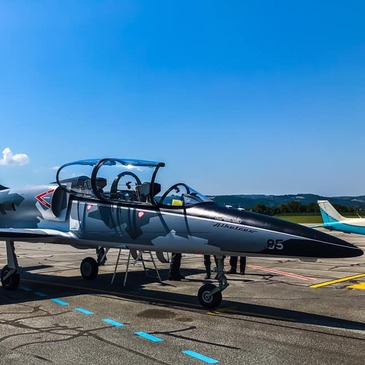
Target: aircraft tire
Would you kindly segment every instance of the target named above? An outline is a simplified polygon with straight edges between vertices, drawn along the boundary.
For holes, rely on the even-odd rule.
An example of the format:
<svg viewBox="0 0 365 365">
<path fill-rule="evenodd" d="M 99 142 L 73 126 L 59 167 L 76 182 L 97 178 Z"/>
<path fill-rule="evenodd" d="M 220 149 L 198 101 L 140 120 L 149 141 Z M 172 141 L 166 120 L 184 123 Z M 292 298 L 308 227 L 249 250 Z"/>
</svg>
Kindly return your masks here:
<svg viewBox="0 0 365 365">
<path fill-rule="evenodd" d="M 212 284 L 206 284 L 201 287 L 200 288 L 198 292 L 198 298 L 200 303 L 204 308 L 208 308 L 210 309 L 218 307 L 221 303 L 222 299 L 222 294 L 220 291 L 213 294 L 211 294 L 212 290 L 216 288 L 216 286 Z"/>
<path fill-rule="evenodd" d="M 9 265 L 5 265 L 2 270 L 1 273 L 1 281 L 2 285 L 5 290 L 15 290 L 19 286 L 20 280 L 20 276 L 17 272 L 13 273 L 10 277 L 8 277 L 5 281 L 4 278 L 11 269 L 7 266 Z"/>
<path fill-rule="evenodd" d="M 98 264 L 96 260 L 94 258 L 90 257 L 85 257 L 87 258 L 83 259 L 80 265 L 80 271 L 83 278 L 87 280 L 91 280 L 95 279 L 98 273 Z"/>
</svg>

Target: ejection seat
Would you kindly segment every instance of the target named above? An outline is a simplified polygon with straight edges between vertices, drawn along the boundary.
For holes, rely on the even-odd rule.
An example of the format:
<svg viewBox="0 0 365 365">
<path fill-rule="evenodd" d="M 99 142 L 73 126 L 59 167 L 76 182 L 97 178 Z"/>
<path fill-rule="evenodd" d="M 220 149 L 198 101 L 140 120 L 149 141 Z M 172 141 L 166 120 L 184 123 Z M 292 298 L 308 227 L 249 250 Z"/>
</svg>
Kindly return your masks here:
<svg viewBox="0 0 365 365">
<path fill-rule="evenodd" d="M 136 187 L 137 195 L 140 201 L 142 202 L 146 202 L 150 203 L 152 202 L 152 198 L 153 197 L 157 195 L 161 190 L 161 186 L 158 182 L 153 184 L 153 188 L 152 197 L 151 198 L 150 192 L 151 188 L 151 183 L 147 182 L 145 182 Z"/>
</svg>

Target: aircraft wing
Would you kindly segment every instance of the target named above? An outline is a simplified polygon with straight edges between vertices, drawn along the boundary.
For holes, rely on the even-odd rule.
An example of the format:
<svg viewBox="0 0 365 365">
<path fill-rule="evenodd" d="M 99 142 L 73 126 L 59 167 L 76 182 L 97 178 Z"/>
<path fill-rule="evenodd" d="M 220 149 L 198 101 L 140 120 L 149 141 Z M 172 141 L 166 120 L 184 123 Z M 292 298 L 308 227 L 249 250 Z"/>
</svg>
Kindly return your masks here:
<svg viewBox="0 0 365 365">
<path fill-rule="evenodd" d="M 58 230 L 50 229 L 33 229 L 11 228 L 0 228 L 0 240 L 8 241 L 9 240 L 17 241 L 36 242 L 48 242 L 67 243 L 71 240 L 75 239 L 74 235 L 68 232 L 63 232 Z"/>
</svg>

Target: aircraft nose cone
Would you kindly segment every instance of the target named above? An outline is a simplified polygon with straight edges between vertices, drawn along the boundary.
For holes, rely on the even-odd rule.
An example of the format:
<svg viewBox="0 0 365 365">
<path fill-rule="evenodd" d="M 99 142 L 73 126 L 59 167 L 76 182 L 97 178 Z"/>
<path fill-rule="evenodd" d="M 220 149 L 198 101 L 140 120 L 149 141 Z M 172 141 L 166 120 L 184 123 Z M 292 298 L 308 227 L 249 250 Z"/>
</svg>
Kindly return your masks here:
<svg viewBox="0 0 365 365">
<path fill-rule="evenodd" d="M 298 255 L 304 257 L 327 258 L 346 258 L 355 257 L 363 255 L 363 251 L 359 248 L 352 244 L 332 236 L 326 234 L 322 234 L 326 237 L 319 237 L 315 239 L 292 238 L 285 242 L 285 254 L 290 255 Z"/>
<path fill-rule="evenodd" d="M 306 226 L 293 223 L 272 217 L 259 214 L 248 211 L 239 211 L 235 209 L 217 206 L 213 204 L 197 208 L 198 207 L 194 207 L 189 211 L 194 215 L 213 219 L 217 222 L 213 226 L 218 229 L 222 229 L 222 233 L 216 232 L 212 241 L 224 242 L 223 251 L 234 252 L 253 253 L 274 256 L 279 256 L 311 258 L 346 258 L 355 257 L 363 255 L 363 251 L 356 246 L 334 236 Z"/>
<path fill-rule="evenodd" d="M 244 223 L 256 228 L 261 228 L 275 232 L 280 232 L 284 234 L 283 239 L 277 242 L 269 239 L 267 247 L 261 253 L 272 255 L 279 255 L 297 257 L 320 258 L 347 258 L 360 256 L 364 253 L 360 248 L 335 236 L 301 225 L 270 217 L 247 212 L 238 212 L 235 218 L 241 218 Z"/>
<path fill-rule="evenodd" d="M 360 256 L 364 254 L 363 250 L 362 250 L 359 248 L 355 246 L 354 253 L 353 251 L 353 256 L 349 256 L 351 257 L 355 257 Z"/>
</svg>

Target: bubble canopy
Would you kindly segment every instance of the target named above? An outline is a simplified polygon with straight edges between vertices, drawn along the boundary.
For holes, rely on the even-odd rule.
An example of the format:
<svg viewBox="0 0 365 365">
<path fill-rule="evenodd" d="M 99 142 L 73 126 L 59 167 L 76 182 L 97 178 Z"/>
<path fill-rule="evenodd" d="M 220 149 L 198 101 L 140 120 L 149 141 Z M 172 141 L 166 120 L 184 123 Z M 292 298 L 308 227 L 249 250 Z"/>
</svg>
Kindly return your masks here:
<svg viewBox="0 0 365 365">
<path fill-rule="evenodd" d="M 142 160 L 111 158 L 93 159 L 77 161 L 65 164 L 58 169 L 56 177 L 57 183 L 69 193 L 86 198 L 97 199 L 113 203 L 132 204 L 148 204 L 179 207 L 187 205 L 194 205 L 201 202 L 211 201 L 209 199 L 183 183 L 176 184 L 169 188 L 162 196 L 158 195 L 161 191 L 161 185 L 155 181 L 158 169 L 166 165 L 162 162 L 158 162 Z"/>
<path fill-rule="evenodd" d="M 61 166 L 57 172 L 57 183 L 69 192 L 73 194 L 87 196 L 109 201 L 122 200 L 129 201 L 136 197 L 132 195 L 137 193 L 137 186 L 139 186 L 139 191 L 144 194 L 143 199 L 153 192 L 149 191 L 153 188 L 155 176 L 159 168 L 165 166 L 165 163 L 151 161 L 109 158 L 103 159 L 95 159 L 75 161 Z"/>
</svg>

